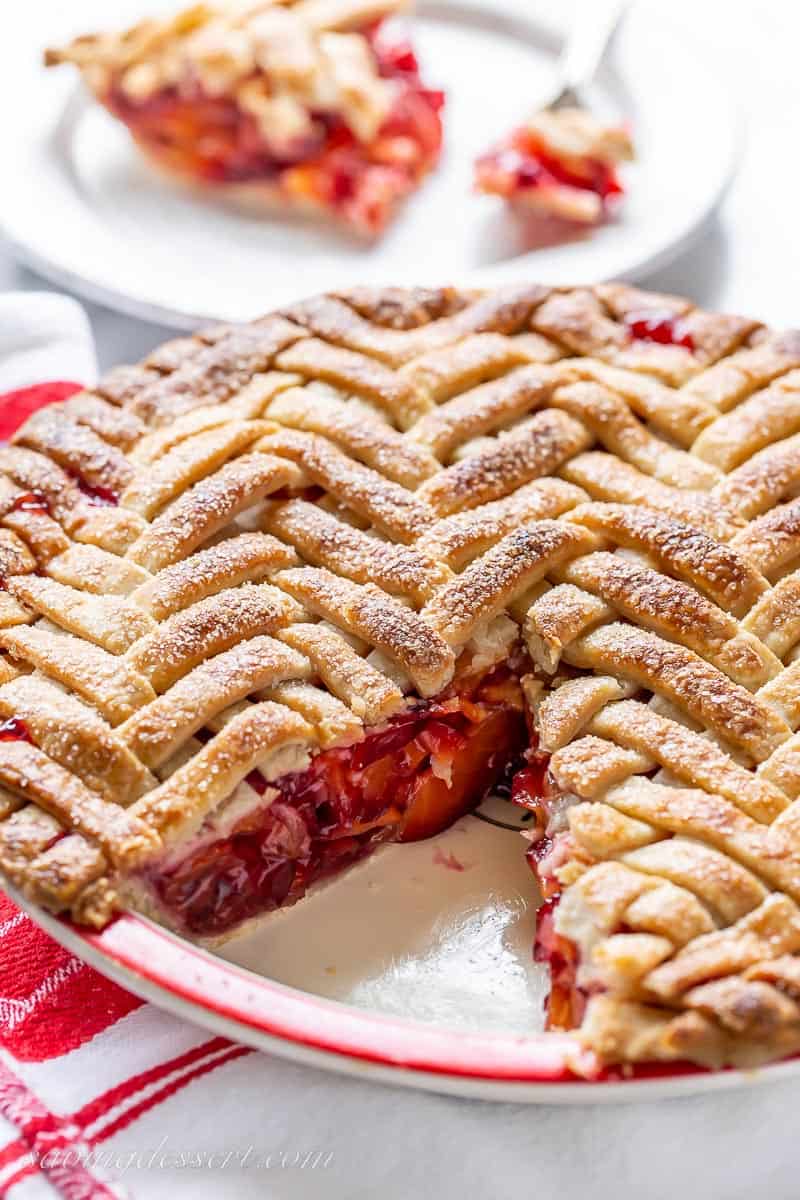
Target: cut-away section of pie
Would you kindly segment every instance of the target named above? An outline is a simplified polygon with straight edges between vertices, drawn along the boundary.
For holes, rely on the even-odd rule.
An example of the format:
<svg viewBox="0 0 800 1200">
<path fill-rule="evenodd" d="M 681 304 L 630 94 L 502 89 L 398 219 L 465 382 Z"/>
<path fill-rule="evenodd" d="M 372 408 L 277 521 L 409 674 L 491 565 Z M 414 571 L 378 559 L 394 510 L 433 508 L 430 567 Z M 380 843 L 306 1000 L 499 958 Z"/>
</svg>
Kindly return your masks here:
<svg viewBox="0 0 800 1200">
<path fill-rule="evenodd" d="M 170 18 L 148 20 L 119 34 L 86 35 L 46 54 L 47 65 L 76 64 L 89 88 L 110 113 L 124 123 L 147 158 L 171 174 L 224 195 L 256 211 L 285 210 L 330 216 L 364 237 L 378 236 L 436 163 L 441 146 L 443 93 L 423 86 L 413 47 L 384 28 L 384 21 L 403 7 L 402 0 L 218 0 L 191 6 Z"/>
<path fill-rule="evenodd" d="M 634 159 L 634 148 L 629 130 L 625 125 L 605 123 L 587 110 L 574 108 L 541 111 L 479 157 L 475 166 L 475 187 L 480 192 L 497 196 L 522 209 L 583 225 L 597 224 L 612 212 L 625 191 L 619 175 L 619 166 Z"/>
<path fill-rule="evenodd" d="M 33 902 L 74 921 L 100 927 L 133 906 L 188 936 L 211 943 L 288 904 L 385 843 L 433 836 L 497 789 L 532 812 L 518 850 L 531 860 L 531 901 L 541 898 L 534 956 L 551 971 L 548 1019 L 605 1064 L 684 1060 L 711 1066 L 758 1063 L 800 1051 L 800 335 L 617 284 L 567 289 L 520 284 L 491 292 L 355 288 L 303 302 L 246 326 L 221 325 L 165 344 L 140 365 L 116 368 L 93 388 L 31 414 L 0 457 L 0 872 Z"/>
<path fill-rule="evenodd" d="M 245 920 L 301 898 L 312 884 L 345 868 L 385 841 L 412 841 L 435 835 L 475 806 L 521 755 L 526 743 L 520 691 L 507 671 L 500 668 L 463 682 L 450 694 L 406 709 L 353 744 L 323 749 L 304 765 L 308 755 L 297 749 L 298 769 L 269 782 L 257 768 L 249 773 L 219 810 L 177 854 L 156 863 L 145 878 L 173 923 L 193 934 L 215 936 L 236 927 Z"/>
</svg>

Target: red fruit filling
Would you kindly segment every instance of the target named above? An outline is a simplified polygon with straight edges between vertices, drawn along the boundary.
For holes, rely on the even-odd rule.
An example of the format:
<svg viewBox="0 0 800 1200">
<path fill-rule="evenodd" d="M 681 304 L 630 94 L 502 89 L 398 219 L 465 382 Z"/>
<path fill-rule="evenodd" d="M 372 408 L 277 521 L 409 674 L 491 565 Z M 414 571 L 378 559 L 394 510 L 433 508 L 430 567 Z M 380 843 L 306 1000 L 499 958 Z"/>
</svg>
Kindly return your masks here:
<svg viewBox="0 0 800 1200">
<path fill-rule="evenodd" d="M 549 755 L 529 751 L 528 758 L 528 765 L 517 771 L 512 780 L 510 797 L 513 802 L 533 813 L 535 818 L 535 826 L 532 831 L 533 837 L 544 837 L 549 819 L 549 813 L 547 804 Z"/>
<path fill-rule="evenodd" d="M 546 754 L 533 753 L 530 764 L 516 774 L 512 783 L 511 800 L 535 814 L 536 823 L 527 857 L 539 884 L 543 899 L 537 914 L 533 953 L 535 961 L 547 964 L 550 970 L 551 986 L 546 1002 L 546 1025 L 548 1029 L 569 1029 L 581 1024 L 587 996 L 577 984 L 578 951 L 573 942 L 559 934 L 555 928 L 555 914 L 560 898 L 560 884 L 554 871 L 568 858 L 571 839 L 567 832 L 552 833 L 553 803 L 560 795 L 548 770 L 549 760 Z"/>
<path fill-rule="evenodd" d="M 322 111 L 313 113 L 315 131 L 288 150 L 275 151 L 264 137 L 254 116 L 240 108 L 234 97 L 208 95 L 199 83 L 166 88 L 142 101 L 131 100 L 115 81 L 105 101 L 111 112 L 124 121 L 143 148 L 167 168 L 212 184 L 266 181 L 281 188 L 289 199 L 304 200 L 333 210 L 348 223 L 368 235 L 383 230 L 400 200 L 409 194 L 436 163 L 441 146 L 443 93 L 423 87 L 414 51 L 407 43 L 383 44 L 377 28 L 367 33 L 380 75 L 397 83 L 395 103 L 373 141 L 361 143 L 339 115 Z"/>
<path fill-rule="evenodd" d="M 476 185 L 479 190 L 501 195 L 508 199 L 530 190 L 565 186 L 595 193 L 607 204 L 613 197 L 621 195 L 624 190 L 614 168 L 606 163 L 590 158 L 571 161 L 569 166 L 561 159 L 549 152 L 537 137 L 527 129 L 521 128 L 513 133 L 509 139 L 479 158 L 476 164 Z"/>
<path fill-rule="evenodd" d="M 647 310 L 627 314 L 624 320 L 632 339 L 660 343 L 658 344 L 681 346 L 690 351 L 694 350 L 694 341 L 685 321 L 668 310 Z"/>
<path fill-rule="evenodd" d="M 317 755 L 306 770 L 269 783 L 256 771 L 247 780 L 258 793 L 272 792 L 272 803 L 249 814 L 227 836 L 210 839 L 175 865 L 150 874 L 150 882 L 176 922 L 195 935 L 218 935 L 250 917 L 300 899 L 310 885 L 364 856 L 380 842 L 419 840 L 440 832 L 481 800 L 525 746 L 526 732 L 518 683 L 504 667 L 456 695 L 413 709 L 353 746 L 328 750 Z"/>
<path fill-rule="evenodd" d="M 75 481 L 79 490 L 87 499 L 89 504 L 100 507 L 115 506 L 119 504 L 119 494 L 113 490 L 100 485 L 90 484 L 82 478 L 75 476 Z"/>
<path fill-rule="evenodd" d="M 20 495 L 16 497 L 12 505 L 12 511 L 20 511 L 50 514 L 50 503 L 46 495 L 42 491 L 34 490 Z"/>
<path fill-rule="evenodd" d="M 550 991 L 546 1003 L 546 1028 L 551 1029 L 571 1029 L 580 1025 L 585 1010 L 586 996 L 576 985 L 576 975 L 579 958 L 577 950 L 573 942 L 560 935 L 555 929 L 555 914 L 560 898 L 558 894 L 544 900 L 537 913 L 534 946 L 534 960 L 549 965 L 551 981 Z"/>
<path fill-rule="evenodd" d="M 24 741 L 32 744 L 33 740 L 27 726 L 23 720 L 15 717 L 10 717 L 0 723 L 0 741 Z"/>
</svg>

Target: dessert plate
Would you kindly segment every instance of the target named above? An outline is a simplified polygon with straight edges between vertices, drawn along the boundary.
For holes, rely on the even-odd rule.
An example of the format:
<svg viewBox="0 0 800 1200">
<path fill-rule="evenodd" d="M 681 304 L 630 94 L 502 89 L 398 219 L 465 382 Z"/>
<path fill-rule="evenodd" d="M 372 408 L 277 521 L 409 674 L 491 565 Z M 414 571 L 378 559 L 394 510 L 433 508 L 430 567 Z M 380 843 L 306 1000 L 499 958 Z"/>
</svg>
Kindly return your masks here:
<svg viewBox="0 0 800 1200">
<path fill-rule="evenodd" d="M 630 192 L 618 219 L 591 234 L 560 244 L 535 244 L 531 228 L 517 222 L 494 198 L 470 194 L 474 156 L 514 124 L 544 92 L 560 39 L 518 0 L 421 0 L 414 36 L 427 80 L 447 90 L 446 149 L 440 166 L 381 241 L 372 247 L 312 224 L 255 218 L 166 181 L 145 165 L 122 127 L 76 90 L 72 71 L 44 72 L 40 64 L 42 46 L 109 22 L 107 5 L 92 0 L 68 10 L 50 0 L 31 0 L 15 19 L 14 35 L 0 51 L 2 87 L 19 118 L 0 130 L 0 152 L 13 169 L 6 172 L 0 229 L 21 260 L 61 285 L 136 316 L 188 329 L 203 319 L 246 320 L 309 293 L 341 286 L 343 281 L 414 283 L 452 279 L 483 286 L 526 277 L 564 284 L 618 278 L 638 279 L 680 252 L 718 205 L 733 171 L 738 139 L 732 104 L 702 57 L 649 6 L 634 9 L 622 30 L 612 63 L 599 77 L 594 98 L 599 111 L 631 117 L 640 159 L 629 173 Z M 114 11 L 115 25 L 142 15 L 142 0 L 120 0 Z M 681 61 L 681 87 L 675 88 L 673 62 Z"/>
</svg>

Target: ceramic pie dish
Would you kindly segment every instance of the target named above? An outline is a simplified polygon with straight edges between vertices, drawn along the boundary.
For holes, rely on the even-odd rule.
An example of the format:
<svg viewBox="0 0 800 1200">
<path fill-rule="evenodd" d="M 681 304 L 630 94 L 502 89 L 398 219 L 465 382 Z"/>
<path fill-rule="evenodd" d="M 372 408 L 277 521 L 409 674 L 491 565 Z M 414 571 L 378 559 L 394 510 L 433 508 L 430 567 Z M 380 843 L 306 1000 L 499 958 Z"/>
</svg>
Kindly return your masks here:
<svg viewBox="0 0 800 1200">
<path fill-rule="evenodd" d="M 790 1058 L 800 1047 L 800 844 L 797 840 L 800 604 L 798 593 L 799 335 L 618 284 L 572 289 L 520 284 L 497 290 L 357 288 L 304 301 L 247 326 L 217 326 L 159 347 L 142 365 L 114 369 L 93 389 L 31 415 L 1 454 L 0 872 L 60 937 L 131 986 L 203 1008 L 211 1024 L 343 1054 L 431 1075 L 582 1088 L 662 1073 L 756 1067 Z M 532 956 L 548 974 L 546 1032 L 528 1037 L 421 1030 L 304 997 L 224 963 L 227 949 L 351 879 L 381 882 L 388 846 L 397 865 L 499 791 L 524 818 L 516 863 L 530 862 L 530 908 L 539 905 Z M 457 876 L 465 867 L 447 842 L 434 852 Z"/>
</svg>

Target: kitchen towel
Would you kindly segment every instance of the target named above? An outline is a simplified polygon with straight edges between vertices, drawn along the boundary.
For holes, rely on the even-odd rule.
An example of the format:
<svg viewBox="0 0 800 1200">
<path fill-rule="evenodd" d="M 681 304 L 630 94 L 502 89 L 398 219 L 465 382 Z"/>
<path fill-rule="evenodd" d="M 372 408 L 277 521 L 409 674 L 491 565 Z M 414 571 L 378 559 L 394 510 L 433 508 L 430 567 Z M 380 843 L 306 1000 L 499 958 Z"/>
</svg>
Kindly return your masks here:
<svg viewBox="0 0 800 1200">
<path fill-rule="evenodd" d="M 789 1079 L 735 1091 L 717 1091 L 711 1078 L 705 1095 L 674 1100 L 616 1104 L 531 1106 L 472 1102 L 362 1082 L 262 1055 L 159 1011 L 101 976 L 52 940 L 0 892 L 0 1196 L 16 1200 L 113 1200 L 229 1200 L 411 1200 L 428 1195 L 447 1200 L 592 1199 L 701 1200 L 793 1200 L 798 1194 L 796 1107 L 800 1084 Z M 25 416 L 43 403 L 60 400 L 94 379 L 95 361 L 88 323 L 76 302 L 50 293 L 0 295 L 0 437 L 7 437 Z"/>
</svg>

